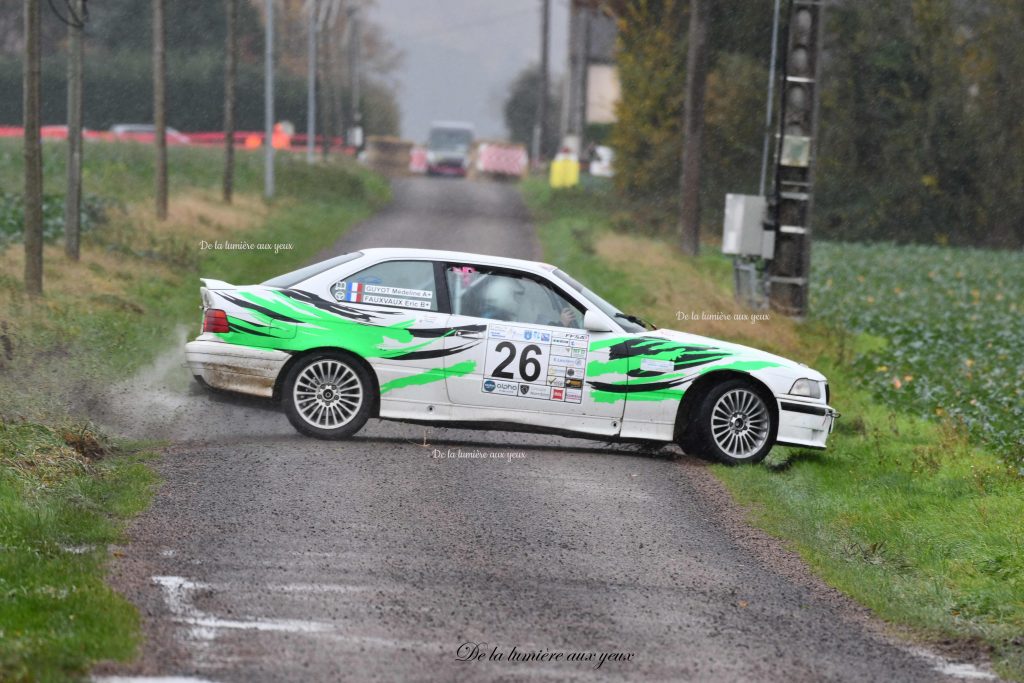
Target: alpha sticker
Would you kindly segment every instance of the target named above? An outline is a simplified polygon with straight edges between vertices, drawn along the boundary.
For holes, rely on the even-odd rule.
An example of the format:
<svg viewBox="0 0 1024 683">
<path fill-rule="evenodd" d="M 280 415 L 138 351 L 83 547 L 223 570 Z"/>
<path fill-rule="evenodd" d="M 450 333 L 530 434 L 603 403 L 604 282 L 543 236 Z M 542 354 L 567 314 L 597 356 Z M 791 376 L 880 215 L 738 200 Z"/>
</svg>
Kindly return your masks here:
<svg viewBox="0 0 1024 683">
<path fill-rule="evenodd" d="M 485 379 L 483 383 L 483 391 L 487 393 L 492 393 L 504 395 L 519 395 L 519 386 L 517 382 L 497 381 L 489 379 Z"/>
<path fill-rule="evenodd" d="M 585 333 L 562 333 L 500 325 L 489 325 L 483 376 L 482 392 L 512 395 L 508 388 L 499 391 L 499 386 L 518 385 L 516 395 L 525 398 L 574 402 L 582 402 L 582 392 L 567 393 L 566 387 L 577 389 L 582 387 L 585 372 L 589 335 Z"/>
</svg>

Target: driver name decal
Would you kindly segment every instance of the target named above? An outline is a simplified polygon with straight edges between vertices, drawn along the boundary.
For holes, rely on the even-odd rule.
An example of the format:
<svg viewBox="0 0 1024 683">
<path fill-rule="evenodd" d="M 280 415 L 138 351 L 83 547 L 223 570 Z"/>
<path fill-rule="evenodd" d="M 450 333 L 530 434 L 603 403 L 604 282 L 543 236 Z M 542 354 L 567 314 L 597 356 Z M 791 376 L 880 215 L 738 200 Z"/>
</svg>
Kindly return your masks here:
<svg viewBox="0 0 1024 683">
<path fill-rule="evenodd" d="M 340 281 L 331 286 L 331 292 L 334 298 L 340 302 L 375 304 L 429 310 L 432 306 L 433 293 L 428 290 L 422 290 L 364 283 Z"/>
<path fill-rule="evenodd" d="M 589 337 L 588 333 L 560 332 L 496 325 L 490 325 L 488 329 L 482 388 L 483 392 L 530 399 L 581 403 Z"/>
</svg>

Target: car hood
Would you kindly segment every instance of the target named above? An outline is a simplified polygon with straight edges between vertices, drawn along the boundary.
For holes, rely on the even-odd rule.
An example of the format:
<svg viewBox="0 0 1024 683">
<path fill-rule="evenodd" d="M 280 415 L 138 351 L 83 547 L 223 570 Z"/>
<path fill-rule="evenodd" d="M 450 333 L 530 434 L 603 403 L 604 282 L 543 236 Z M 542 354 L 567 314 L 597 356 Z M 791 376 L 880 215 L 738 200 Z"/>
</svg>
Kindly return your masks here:
<svg viewBox="0 0 1024 683">
<path fill-rule="evenodd" d="M 725 351 L 735 356 L 734 360 L 762 361 L 772 363 L 775 367 L 765 368 L 764 372 L 771 374 L 794 374 L 814 380 L 825 381 L 825 376 L 801 363 L 787 358 L 746 346 L 699 335 L 668 329 L 659 329 L 638 335 L 647 338 L 660 338 L 669 341 L 689 345 L 704 345 Z"/>
</svg>

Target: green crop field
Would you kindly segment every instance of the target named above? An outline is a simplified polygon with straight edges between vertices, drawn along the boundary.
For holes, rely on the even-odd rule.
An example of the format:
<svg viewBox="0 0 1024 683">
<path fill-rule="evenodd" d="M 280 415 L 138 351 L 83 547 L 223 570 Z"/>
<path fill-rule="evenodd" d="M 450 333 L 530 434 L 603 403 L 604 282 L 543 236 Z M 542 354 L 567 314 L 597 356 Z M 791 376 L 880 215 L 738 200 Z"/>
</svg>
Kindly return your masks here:
<svg viewBox="0 0 1024 683">
<path fill-rule="evenodd" d="M 846 329 L 880 338 L 873 348 L 850 359 L 860 380 L 892 405 L 937 417 L 948 416 L 963 423 L 974 436 L 982 438 L 1018 467 L 1024 467 L 1024 254 L 948 247 L 819 243 L 814 246 L 812 304 L 815 317 L 837 323 Z"/>
</svg>

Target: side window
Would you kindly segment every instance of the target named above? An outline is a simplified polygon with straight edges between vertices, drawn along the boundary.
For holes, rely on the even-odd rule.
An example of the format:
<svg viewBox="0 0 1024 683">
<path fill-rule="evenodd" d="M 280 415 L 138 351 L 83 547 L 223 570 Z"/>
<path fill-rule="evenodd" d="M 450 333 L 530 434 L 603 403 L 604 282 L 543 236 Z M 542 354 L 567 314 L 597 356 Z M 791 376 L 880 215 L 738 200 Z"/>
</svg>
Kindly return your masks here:
<svg viewBox="0 0 1024 683">
<path fill-rule="evenodd" d="M 446 278 L 452 300 L 452 310 L 453 314 L 504 321 L 574 328 L 582 328 L 582 314 L 575 304 L 567 300 L 554 289 L 531 278 L 501 271 L 494 272 L 466 265 L 456 265 L 446 267 Z"/>
<path fill-rule="evenodd" d="M 389 261 L 377 264 L 333 284 L 330 289 L 332 297 L 339 302 L 368 304 L 404 308 L 434 311 L 438 310 L 433 263 L 428 261 Z"/>
</svg>

